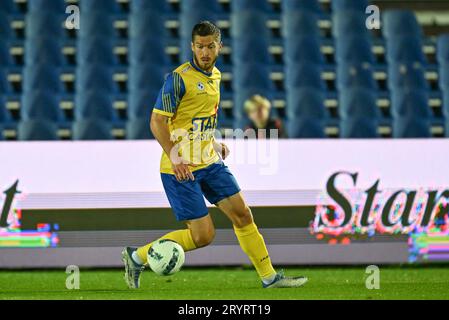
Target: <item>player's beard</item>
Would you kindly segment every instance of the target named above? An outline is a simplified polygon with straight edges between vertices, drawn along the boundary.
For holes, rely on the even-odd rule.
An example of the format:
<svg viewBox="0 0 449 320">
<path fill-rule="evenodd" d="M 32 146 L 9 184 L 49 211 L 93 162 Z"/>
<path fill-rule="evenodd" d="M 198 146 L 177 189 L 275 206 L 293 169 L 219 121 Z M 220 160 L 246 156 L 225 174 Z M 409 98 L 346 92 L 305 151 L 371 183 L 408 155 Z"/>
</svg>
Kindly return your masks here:
<svg viewBox="0 0 449 320">
<path fill-rule="evenodd" d="M 205 63 L 200 64 L 200 63 L 195 55 L 194 56 L 194 61 L 197 66 L 204 71 L 209 72 L 213 69 L 218 58 L 218 56 L 211 62 L 206 65 L 203 64 Z"/>
</svg>

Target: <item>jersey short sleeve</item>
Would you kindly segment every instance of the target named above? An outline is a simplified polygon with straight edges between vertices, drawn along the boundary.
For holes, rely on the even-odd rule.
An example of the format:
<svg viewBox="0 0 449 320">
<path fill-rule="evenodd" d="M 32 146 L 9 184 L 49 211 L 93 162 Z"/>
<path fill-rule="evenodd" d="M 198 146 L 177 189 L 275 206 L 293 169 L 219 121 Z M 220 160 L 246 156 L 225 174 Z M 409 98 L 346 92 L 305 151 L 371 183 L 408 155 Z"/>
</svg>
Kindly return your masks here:
<svg viewBox="0 0 449 320">
<path fill-rule="evenodd" d="M 184 82 L 181 76 L 177 72 L 173 72 L 168 74 L 166 78 L 163 86 L 159 93 L 156 103 L 152 111 L 169 117 L 171 117 L 174 115 L 179 104 L 186 91 Z"/>
</svg>

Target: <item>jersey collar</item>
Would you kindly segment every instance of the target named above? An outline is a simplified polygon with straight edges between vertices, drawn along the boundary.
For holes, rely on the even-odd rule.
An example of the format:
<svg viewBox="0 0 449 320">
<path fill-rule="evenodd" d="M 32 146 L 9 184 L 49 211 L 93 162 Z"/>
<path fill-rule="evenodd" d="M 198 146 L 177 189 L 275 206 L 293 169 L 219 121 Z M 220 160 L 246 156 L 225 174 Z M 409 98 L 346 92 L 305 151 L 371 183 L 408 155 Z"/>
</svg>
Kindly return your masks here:
<svg viewBox="0 0 449 320">
<path fill-rule="evenodd" d="M 213 73 L 211 71 L 210 73 L 206 72 L 198 67 L 197 66 L 194 62 L 193 57 L 190 61 L 191 66 L 196 70 L 209 77 L 212 76 Z"/>
</svg>

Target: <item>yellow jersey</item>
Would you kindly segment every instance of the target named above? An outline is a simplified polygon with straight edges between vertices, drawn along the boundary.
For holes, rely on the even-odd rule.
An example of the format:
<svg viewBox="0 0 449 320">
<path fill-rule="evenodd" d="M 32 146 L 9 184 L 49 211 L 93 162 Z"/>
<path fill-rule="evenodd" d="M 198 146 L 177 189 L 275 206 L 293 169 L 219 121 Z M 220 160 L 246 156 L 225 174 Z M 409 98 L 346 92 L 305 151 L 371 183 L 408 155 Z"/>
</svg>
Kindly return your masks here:
<svg viewBox="0 0 449 320">
<path fill-rule="evenodd" d="M 171 138 L 179 148 L 178 155 L 197 166 L 191 167 L 191 171 L 202 169 L 219 160 L 219 156 L 213 147 L 214 135 L 217 124 L 218 109 L 220 100 L 220 90 L 221 72 L 215 67 L 210 74 L 197 67 L 192 60 L 181 65 L 166 77 L 165 81 L 152 112 L 169 117 L 169 127 Z M 174 174 L 169 156 L 163 151 L 160 166 L 161 173 Z"/>
</svg>

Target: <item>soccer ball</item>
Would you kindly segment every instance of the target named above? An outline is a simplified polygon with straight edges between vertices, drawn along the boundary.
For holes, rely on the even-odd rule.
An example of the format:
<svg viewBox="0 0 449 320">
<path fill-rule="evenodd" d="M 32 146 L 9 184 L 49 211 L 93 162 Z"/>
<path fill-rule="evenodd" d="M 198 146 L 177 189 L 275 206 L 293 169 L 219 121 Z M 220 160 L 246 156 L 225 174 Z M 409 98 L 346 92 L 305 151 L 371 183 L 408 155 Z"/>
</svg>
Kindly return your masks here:
<svg viewBox="0 0 449 320">
<path fill-rule="evenodd" d="M 183 249 L 177 242 L 170 240 L 166 239 L 162 239 L 155 242 L 151 247 L 148 252 L 148 263 L 151 269 L 157 274 L 162 276 L 166 276 L 171 275 L 179 271 L 183 265 L 185 260 L 185 254 Z"/>
</svg>

